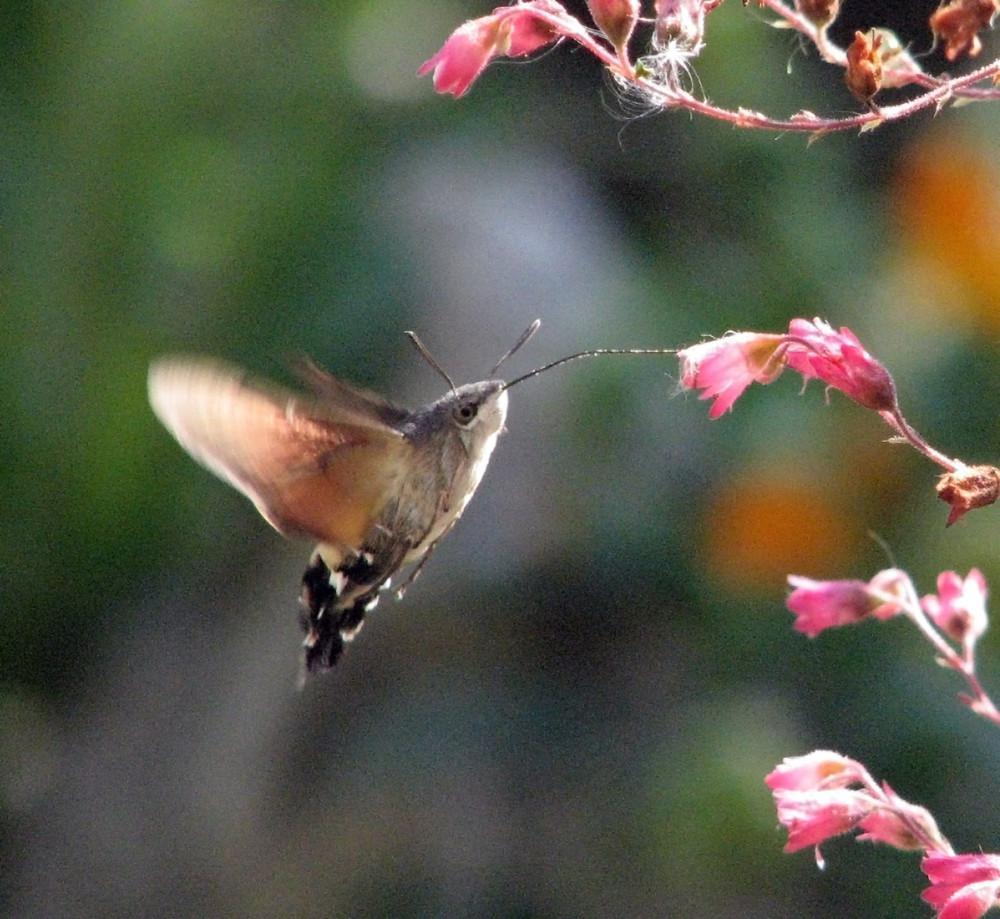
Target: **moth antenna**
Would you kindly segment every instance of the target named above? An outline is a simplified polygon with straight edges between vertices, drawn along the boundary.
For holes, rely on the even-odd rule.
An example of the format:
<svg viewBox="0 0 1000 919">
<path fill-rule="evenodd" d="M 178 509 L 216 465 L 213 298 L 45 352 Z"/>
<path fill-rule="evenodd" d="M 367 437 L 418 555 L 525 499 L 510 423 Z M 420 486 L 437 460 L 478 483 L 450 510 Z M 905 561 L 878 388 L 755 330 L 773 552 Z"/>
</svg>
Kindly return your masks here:
<svg viewBox="0 0 1000 919">
<path fill-rule="evenodd" d="M 501 365 L 512 356 L 531 339 L 541 326 L 541 319 L 535 319 L 524 331 L 515 343 L 496 363 L 489 373 L 487 378 L 491 379 L 494 378 Z"/>
<path fill-rule="evenodd" d="M 535 369 L 505 384 L 504 391 L 517 384 L 566 363 L 579 359 L 588 357 L 610 355 L 661 355 L 676 354 L 678 349 L 593 349 L 570 355 Z"/>
<path fill-rule="evenodd" d="M 405 334 L 426 362 L 445 379 L 454 394 L 456 387 L 452 379 L 421 341 L 415 332 L 406 330 Z"/>
</svg>

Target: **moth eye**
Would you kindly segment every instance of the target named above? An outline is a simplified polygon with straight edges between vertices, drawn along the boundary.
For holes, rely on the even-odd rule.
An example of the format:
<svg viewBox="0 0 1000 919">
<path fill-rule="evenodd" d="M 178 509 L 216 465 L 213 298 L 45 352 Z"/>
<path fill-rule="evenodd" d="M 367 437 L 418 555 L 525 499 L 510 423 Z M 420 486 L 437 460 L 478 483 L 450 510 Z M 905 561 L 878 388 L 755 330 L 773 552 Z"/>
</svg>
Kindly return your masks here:
<svg viewBox="0 0 1000 919">
<path fill-rule="evenodd" d="M 474 403 L 465 403 L 458 406 L 454 412 L 454 416 L 457 421 L 462 424 L 468 424 L 476 417 L 478 408 Z"/>
</svg>

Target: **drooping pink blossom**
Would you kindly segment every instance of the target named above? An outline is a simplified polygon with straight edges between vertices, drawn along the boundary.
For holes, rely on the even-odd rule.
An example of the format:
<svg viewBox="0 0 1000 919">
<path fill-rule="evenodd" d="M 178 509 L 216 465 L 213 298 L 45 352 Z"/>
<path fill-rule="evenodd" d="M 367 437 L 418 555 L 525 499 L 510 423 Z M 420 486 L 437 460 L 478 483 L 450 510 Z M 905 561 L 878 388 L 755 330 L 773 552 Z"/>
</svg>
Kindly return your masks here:
<svg viewBox="0 0 1000 919">
<path fill-rule="evenodd" d="M 922 845 L 904 820 L 897 814 L 888 810 L 875 809 L 859 822 L 859 827 L 862 831 L 857 837 L 859 841 L 880 842 L 904 850 L 921 849 Z"/>
<path fill-rule="evenodd" d="M 770 773 L 765 778 L 765 782 L 772 791 L 785 790 L 813 791 L 817 790 L 844 787 L 858 781 L 862 774 L 862 769 L 858 763 L 836 752 L 825 750 L 816 750 L 804 755 L 787 757 Z"/>
<path fill-rule="evenodd" d="M 468 21 L 454 31 L 439 51 L 419 68 L 418 75 L 422 76 L 433 71 L 435 90 L 440 93 L 450 93 L 457 98 L 462 96 L 495 56 L 519 57 L 532 53 L 566 35 L 580 34 L 584 27 L 555 0 L 530 0 L 516 5 L 496 8 L 491 15 Z"/>
<path fill-rule="evenodd" d="M 795 575 L 788 576 L 788 584 L 794 588 L 786 601 L 786 606 L 797 617 L 793 628 L 813 638 L 825 629 L 855 623 L 871 615 L 883 619 L 896 615 L 901 609 L 897 603 L 886 601 L 880 594 L 894 594 L 901 577 L 905 578 L 905 574 L 893 568 L 879 573 L 869 582 L 854 580 L 818 581 Z"/>
<path fill-rule="evenodd" d="M 833 789 L 814 791 L 782 790 L 774 791 L 773 795 L 779 821 L 788 831 L 788 838 L 784 852 L 794 852 L 810 846 L 818 846 L 826 840 L 854 829 L 862 819 L 872 811 L 876 803 L 869 795 L 862 791 L 849 789 Z"/>
<path fill-rule="evenodd" d="M 853 400 L 866 407 L 878 411 L 892 411 L 897 404 L 894 382 L 887 369 L 866 350 L 854 334 L 844 326 L 837 332 L 826 322 L 817 318 L 813 320 L 793 319 L 789 325 L 789 344 L 785 355 L 788 366 L 802 374 L 807 380 L 817 377 L 829 386 L 840 390 Z"/>
<path fill-rule="evenodd" d="M 684 388 L 702 390 L 700 399 L 715 399 L 708 414 L 714 420 L 731 409 L 734 402 L 752 382 L 770 383 L 780 375 L 785 365 L 780 350 L 785 336 L 752 332 L 736 332 L 680 350 L 677 355 L 681 363 L 681 383 Z"/>
<path fill-rule="evenodd" d="M 1000 904 L 1000 854 L 966 854 L 954 855 L 935 853 L 924 858 L 920 866 L 933 885 L 922 892 L 922 898 L 937 910 L 939 919 L 977 919 L 982 916 L 992 907 Z"/>
<path fill-rule="evenodd" d="M 424 76 L 433 69 L 434 89 L 440 93 L 451 93 L 457 98 L 461 97 L 485 68 L 496 52 L 499 24 L 493 15 L 466 22 L 452 33 L 439 51 L 419 68 L 418 75 Z"/>
<path fill-rule="evenodd" d="M 986 608 L 988 590 L 984 575 L 974 567 L 964 579 L 952 570 L 939 574 L 937 581 L 938 594 L 928 594 L 920 600 L 923 609 L 939 628 L 956 641 L 972 645 L 985 632 L 988 622 Z"/>
<path fill-rule="evenodd" d="M 866 582 L 854 580 L 817 581 L 799 576 L 790 576 L 787 581 L 794 588 L 786 601 L 787 608 L 797 617 L 793 628 L 813 638 L 825 629 L 856 622 L 866 617 L 875 608 Z"/>
<path fill-rule="evenodd" d="M 933 816 L 927 809 L 911 803 L 898 796 L 887 782 L 882 782 L 883 805 L 875 809 L 859 823 L 859 840 L 883 843 L 902 850 L 950 851 L 950 845 L 942 835 Z"/>
</svg>

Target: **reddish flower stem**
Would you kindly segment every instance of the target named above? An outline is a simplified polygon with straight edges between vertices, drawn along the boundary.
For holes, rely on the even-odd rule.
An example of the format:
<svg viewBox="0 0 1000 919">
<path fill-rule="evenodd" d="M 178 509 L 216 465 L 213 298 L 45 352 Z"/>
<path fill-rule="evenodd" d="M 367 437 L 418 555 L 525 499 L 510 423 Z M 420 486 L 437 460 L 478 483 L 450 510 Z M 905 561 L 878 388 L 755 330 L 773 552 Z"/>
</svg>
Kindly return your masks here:
<svg viewBox="0 0 1000 919">
<path fill-rule="evenodd" d="M 904 417 L 898 405 L 893 410 L 878 412 L 884 421 L 904 439 L 919 452 L 923 454 L 933 462 L 950 472 L 954 472 L 966 465 L 959 460 L 949 458 L 928 443 L 909 423 Z"/>
<path fill-rule="evenodd" d="M 1000 726 L 1000 712 L 980 682 L 975 672 L 975 661 L 971 649 L 964 655 L 959 655 L 929 619 L 924 611 L 911 579 L 905 578 L 905 596 L 901 603 L 899 596 L 890 592 L 872 591 L 874 597 L 886 603 L 899 604 L 902 610 L 934 648 L 943 664 L 961 674 L 970 692 L 969 696 L 960 696 L 961 700 L 975 713 Z"/>
<path fill-rule="evenodd" d="M 789 119 L 776 119 L 748 109 L 727 110 L 695 98 L 677 89 L 672 90 L 643 78 L 633 81 L 653 97 L 658 97 L 664 107 L 680 107 L 740 127 L 785 132 L 807 133 L 817 135 L 847 130 L 870 128 L 882 123 L 904 119 L 922 110 L 943 104 L 959 90 L 985 80 L 1000 76 L 1000 59 L 966 75 L 941 83 L 927 92 L 897 105 L 880 107 L 867 112 L 843 118 L 824 118 L 802 112 Z"/>
<path fill-rule="evenodd" d="M 637 74 L 624 49 L 619 53 L 594 37 L 582 26 L 567 33 L 566 18 L 538 9 L 532 13 L 536 18 L 551 25 L 554 30 L 577 42 L 605 65 L 614 76 L 643 90 L 645 94 L 665 108 L 680 108 L 743 128 L 819 135 L 846 130 L 869 129 L 885 122 L 901 120 L 927 108 L 939 107 L 953 97 L 974 88 L 977 98 L 1000 98 L 1000 90 L 984 89 L 974 84 L 1000 78 L 1000 58 L 967 74 L 946 80 L 928 77 L 913 81 L 929 87 L 928 91 L 912 99 L 843 118 L 824 118 L 802 111 L 788 119 L 775 118 L 747 109 L 729 110 L 697 98 L 677 87 L 668 86 Z M 840 63 L 843 51 L 819 36 L 819 30 L 779 0 L 762 0 L 763 3 L 812 40 L 831 63 Z"/>
</svg>

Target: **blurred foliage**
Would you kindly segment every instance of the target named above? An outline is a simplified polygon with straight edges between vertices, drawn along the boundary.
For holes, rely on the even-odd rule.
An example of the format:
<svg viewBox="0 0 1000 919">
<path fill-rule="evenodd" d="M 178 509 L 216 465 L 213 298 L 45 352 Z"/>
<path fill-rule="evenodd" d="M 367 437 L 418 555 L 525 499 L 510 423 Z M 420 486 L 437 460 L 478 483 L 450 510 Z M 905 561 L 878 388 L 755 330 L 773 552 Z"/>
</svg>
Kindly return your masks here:
<svg viewBox="0 0 1000 919">
<path fill-rule="evenodd" d="M 478 496 L 402 605 L 381 607 L 336 672 L 296 695 L 295 593 L 309 547 L 285 545 L 240 497 L 194 466 L 151 417 L 144 388 L 148 360 L 170 350 L 214 353 L 279 378 L 288 356 L 307 351 L 335 372 L 411 405 L 438 395 L 400 332 L 415 327 L 455 375 L 481 374 L 536 314 L 546 326 L 517 364 L 521 368 L 590 346 L 672 346 L 732 328 L 781 329 L 796 314 L 848 325 L 893 369 L 909 419 L 947 454 L 997 461 L 1000 186 L 996 157 L 1000 108 L 973 105 L 859 137 L 771 138 L 677 116 L 630 112 L 587 56 L 560 47 L 533 64 L 496 65 L 462 102 L 439 98 L 413 72 L 456 24 L 486 7 L 379 0 L 373 3 L 6 3 L 0 10 L 0 180 L 3 440 L 0 653 L 0 906 L 13 915 L 252 915 L 731 916 L 924 915 L 916 858 L 846 843 L 830 844 L 822 876 L 807 856 L 786 857 L 762 776 L 783 756 L 829 746 L 861 759 L 906 797 L 930 807 L 958 848 L 999 849 L 997 739 L 954 701 L 957 685 L 904 623 L 869 625 L 808 641 L 792 633 L 783 604 L 785 574 L 867 577 L 887 563 L 873 529 L 928 592 L 939 570 L 977 565 L 1000 584 L 996 512 L 976 512 L 947 532 L 928 463 L 883 441 L 887 430 L 853 403 L 785 380 L 747 393 L 732 415 L 712 424 L 695 398 L 672 398 L 674 368 L 643 361 L 578 364 L 514 391 L 509 427 Z M 794 38 L 766 27 L 753 7 L 714 12 L 699 76 L 714 99 L 780 111 L 852 107 L 838 75 L 802 55 Z M 884 22 L 920 43 L 928 9 L 847 2 L 841 28 Z M 995 634 L 983 644 L 983 682 L 1000 692 Z"/>
</svg>

